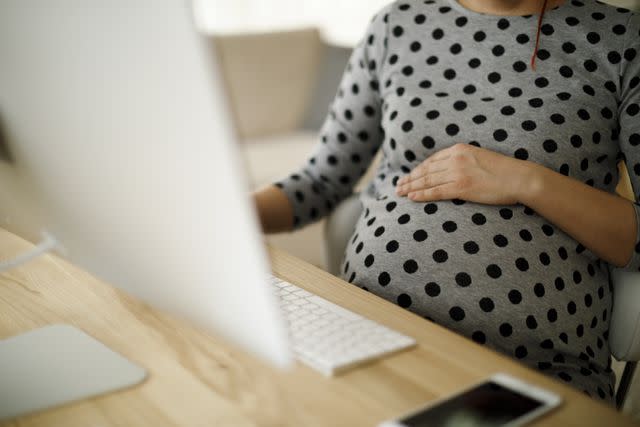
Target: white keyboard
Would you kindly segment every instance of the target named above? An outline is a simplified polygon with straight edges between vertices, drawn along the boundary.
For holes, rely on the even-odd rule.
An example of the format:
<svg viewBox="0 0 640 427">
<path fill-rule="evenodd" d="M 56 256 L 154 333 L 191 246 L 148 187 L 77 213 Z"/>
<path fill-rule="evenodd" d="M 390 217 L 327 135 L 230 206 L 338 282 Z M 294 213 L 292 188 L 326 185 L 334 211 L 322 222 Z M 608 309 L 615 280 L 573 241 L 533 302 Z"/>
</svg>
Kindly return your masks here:
<svg viewBox="0 0 640 427">
<path fill-rule="evenodd" d="M 363 317 L 274 276 L 270 276 L 269 280 L 279 298 L 282 311 L 289 326 L 289 333 L 294 353 L 297 359 L 328 376 L 331 376 L 363 363 L 415 345 L 414 339 L 396 332 L 378 323 Z"/>
</svg>

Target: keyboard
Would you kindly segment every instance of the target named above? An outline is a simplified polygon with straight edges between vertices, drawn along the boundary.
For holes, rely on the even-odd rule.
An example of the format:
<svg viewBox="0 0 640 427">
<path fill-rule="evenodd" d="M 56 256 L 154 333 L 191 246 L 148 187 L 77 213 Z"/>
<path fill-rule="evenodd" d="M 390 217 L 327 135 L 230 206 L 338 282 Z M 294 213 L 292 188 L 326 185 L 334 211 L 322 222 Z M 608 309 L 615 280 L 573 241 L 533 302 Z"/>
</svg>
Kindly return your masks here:
<svg viewBox="0 0 640 427">
<path fill-rule="evenodd" d="M 269 281 L 279 299 L 281 308 L 289 327 L 289 336 L 296 359 L 327 376 L 332 376 L 367 362 L 413 346 L 417 343 L 413 338 L 401 334 L 388 328 L 274 276 L 270 276 Z"/>
</svg>

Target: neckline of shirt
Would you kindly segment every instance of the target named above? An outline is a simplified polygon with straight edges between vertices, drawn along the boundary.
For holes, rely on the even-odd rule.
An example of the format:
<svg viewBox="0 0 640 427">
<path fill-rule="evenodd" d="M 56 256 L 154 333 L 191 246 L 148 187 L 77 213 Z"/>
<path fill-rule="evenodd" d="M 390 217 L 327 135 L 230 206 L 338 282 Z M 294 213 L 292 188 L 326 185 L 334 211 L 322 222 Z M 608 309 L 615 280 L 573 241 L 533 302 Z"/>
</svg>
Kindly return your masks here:
<svg viewBox="0 0 640 427">
<path fill-rule="evenodd" d="M 463 14 L 472 17 L 486 19 L 490 20 L 509 19 L 523 18 L 527 19 L 539 15 L 539 13 L 523 15 L 496 15 L 474 11 L 465 7 L 458 2 L 458 0 L 443 0 L 453 8 Z M 545 16 L 547 16 L 562 9 L 568 8 L 571 3 L 571 0 L 566 0 L 561 4 L 545 10 Z"/>
</svg>

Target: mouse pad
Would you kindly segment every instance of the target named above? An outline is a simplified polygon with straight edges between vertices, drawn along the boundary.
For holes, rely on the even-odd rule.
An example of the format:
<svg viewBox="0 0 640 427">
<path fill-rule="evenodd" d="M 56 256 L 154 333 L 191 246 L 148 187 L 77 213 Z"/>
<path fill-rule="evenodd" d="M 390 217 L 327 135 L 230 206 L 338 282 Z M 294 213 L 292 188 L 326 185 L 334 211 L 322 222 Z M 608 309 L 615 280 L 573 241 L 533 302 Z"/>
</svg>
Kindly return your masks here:
<svg viewBox="0 0 640 427">
<path fill-rule="evenodd" d="M 146 371 L 80 330 L 68 325 L 51 325 L 9 338 L 0 341 L 0 421 L 12 418 L 32 412 L 128 387 L 138 384 L 146 378 Z"/>
</svg>

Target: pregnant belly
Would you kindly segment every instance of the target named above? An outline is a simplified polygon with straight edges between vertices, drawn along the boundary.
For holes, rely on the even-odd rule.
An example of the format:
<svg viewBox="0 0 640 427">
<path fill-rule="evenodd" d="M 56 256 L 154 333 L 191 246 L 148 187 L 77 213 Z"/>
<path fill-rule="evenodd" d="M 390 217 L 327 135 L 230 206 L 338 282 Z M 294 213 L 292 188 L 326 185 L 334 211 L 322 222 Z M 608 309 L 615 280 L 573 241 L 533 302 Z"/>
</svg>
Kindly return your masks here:
<svg viewBox="0 0 640 427">
<path fill-rule="evenodd" d="M 350 282 L 414 312 L 482 343 L 487 343 L 512 355 L 517 347 L 547 349 L 577 358 L 584 354 L 599 364 L 605 364 L 609 354 L 606 339 L 611 302 L 606 264 L 565 233 L 524 205 L 496 206 L 471 203 L 457 204 L 452 201 L 440 201 L 432 203 L 416 203 L 403 198 L 389 197 L 383 200 L 364 195 L 362 199 L 364 210 L 346 250 L 342 268 L 342 277 Z"/>
<path fill-rule="evenodd" d="M 487 286 L 499 279 L 528 280 L 535 277 L 548 279 L 575 267 L 588 268 L 584 261 L 593 263 L 598 259 L 573 239 L 529 208 L 522 205 L 499 206 L 449 200 L 426 203 L 416 203 L 405 198 L 391 197 L 380 200 L 364 195 L 362 199 L 364 208 L 348 247 L 343 268 L 343 276 L 364 285 L 392 286 L 395 281 L 413 281 L 416 276 L 424 280 L 437 278 L 466 288 L 476 283 Z"/>
</svg>

